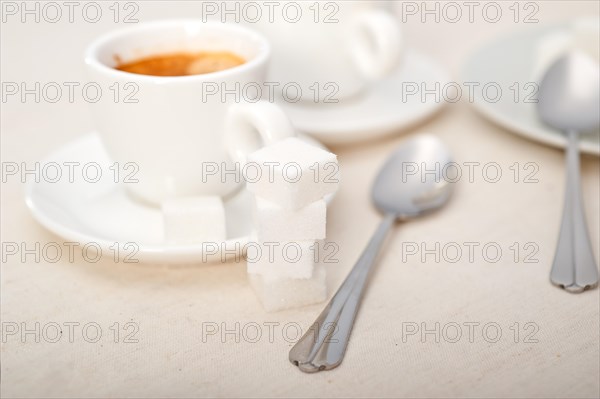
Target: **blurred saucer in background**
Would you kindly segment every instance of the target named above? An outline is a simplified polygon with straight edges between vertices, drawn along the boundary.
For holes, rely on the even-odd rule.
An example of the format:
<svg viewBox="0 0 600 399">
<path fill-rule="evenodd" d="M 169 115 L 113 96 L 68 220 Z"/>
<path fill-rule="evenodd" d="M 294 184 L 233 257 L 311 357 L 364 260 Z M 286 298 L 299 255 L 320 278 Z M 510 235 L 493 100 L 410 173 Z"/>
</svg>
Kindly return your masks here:
<svg viewBox="0 0 600 399">
<path fill-rule="evenodd" d="M 597 22 L 587 18 L 569 23 L 534 29 L 499 39 L 475 51 L 468 59 L 463 69 L 462 82 L 475 82 L 479 85 L 473 92 L 472 104 L 482 115 L 501 126 L 526 138 L 552 146 L 562 148 L 566 148 L 566 136 L 542 123 L 537 114 L 536 101 L 539 82 L 545 68 L 566 51 L 573 49 L 597 51 L 590 39 L 600 40 L 597 36 Z M 586 154 L 600 155 L 600 131 L 581 133 L 580 140 L 580 150 Z M 490 88 L 487 95 L 483 89 L 486 84 L 501 88 L 501 95 L 497 95 L 494 88 Z"/>
<path fill-rule="evenodd" d="M 328 104 L 310 104 L 281 102 L 280 104 L 288 115 L 297 129 L 316 138 L 326 144 L 339 144 L 361 142 L 401 132 L 421 122 L 440 109 L 445 102 L 442 97 L 438 102 L 433 95 L 425 96 L 425 102 L 422 98 L 422 87 L 432 90 L 438 85 L 442 87 L 451 80 L 444 70 L 432 60 L 409 49 L 405 54 L 397 70 L 388 77 L 372 84 L 365 92 L 355 98 Z M 419 93 L 409 94 L 416 86 Z"/>
</svg>

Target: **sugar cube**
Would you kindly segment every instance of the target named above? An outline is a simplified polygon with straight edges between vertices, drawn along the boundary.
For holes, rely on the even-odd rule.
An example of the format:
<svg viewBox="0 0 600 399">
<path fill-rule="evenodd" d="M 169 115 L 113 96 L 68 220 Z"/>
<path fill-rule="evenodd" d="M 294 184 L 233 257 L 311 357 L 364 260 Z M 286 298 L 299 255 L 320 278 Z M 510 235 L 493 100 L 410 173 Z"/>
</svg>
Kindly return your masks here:
<svg viewBox="0 0 600 399">
<path fill-rule="evenodd" d="M 596 17 L 584 17 L 576 20 L 573 27 L 573 41 L 576 48 L 592 57 L 596 62 L 600 62 L 600 18 Z"/>
<path fill-rule="evenodd" d="M 285 242 L 279 241 L 264 242 L 252 240 L 247 245 L 247 272 L 250 274 L 258 274 L 268 276 L 302 279 L 308 279 L 312 277 L 315 261 L 319 260 L 314 258 L 319 254 L 316 241 L 312 240 L 308 241 L 289 241 Z"/>
<path fill-rule="evenodd" d="M 534 56 L 532 79 L 533 81 L 540 82 L 548 68 L 563 55 L 571 51 L 579 51 L 585 53 L 597 62 L 600 62 L 600 19 L 593 17 L 591 18 L 582 18 L 575 20 L 573 24 L 560 30 L 553 31 L 542 36 L 536 44 Z"/>
<path fill-rule="evenodd" d="M 255 215 L 255 224 L 257 231 L 257 239 L 261 241 L 294 241 L 317 240 L 325 239 L 326 235 L 326 204 L 325 200 L 318 200 L 296 210 L 291 210 L 280 206 L 273 202 L 258 197 L 256 198 Z"/>
<path fill-rule="evenodd" d="M 567 52 L 568 52 L 572 45 L 572 33 L 566 30 L 562 30 L 548 33 L 540 39 L 535 48 L 532 78 L 535 82 L 540 82 L 548 68 L 560 57 Z"/>
<path fill-rule="evenodd" d="M 336 191 L 339 183 L 339 171 L 336 155 L 317 147 L 297 138 L 287 138 L 249 154 L 247 163 L 243 168 L 248 190 L 254 194 L 288 209 L 299 209 Z"/>
<path fill-rule="evenodd" d="M 164 229 L 167 242 L 174 244 L 193 244 L 207 242 L 215 242 L 219 243 L 226 240 L 226 223 L 224 206 L 221 198 L 217 196 L 196 196 L 192 197 L 183 197 L 166 200 L 162 204 L 162 209 L 164 224 Z"/>
<path fill-rule="evenodd" d="M 250 284 L 255 292 L 266 311 L 270 312 L 304 306 L 322 302 L 327 298 L 326 279 L 326 272 L 323 265 L 316 265 L 313 275 L 310 279 L 294 279 L 284 278 L 267 275 L 249 274 L 248 276 Z"/>
</svg>

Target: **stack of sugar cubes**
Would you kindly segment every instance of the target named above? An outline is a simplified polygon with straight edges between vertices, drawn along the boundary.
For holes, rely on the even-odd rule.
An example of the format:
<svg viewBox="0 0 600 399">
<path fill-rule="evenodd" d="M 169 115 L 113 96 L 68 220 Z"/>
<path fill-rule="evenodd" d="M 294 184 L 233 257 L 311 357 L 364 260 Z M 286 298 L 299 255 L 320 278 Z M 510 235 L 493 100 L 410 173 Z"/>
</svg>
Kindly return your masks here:
<svg viewBox="0 0 600 399">
<path fill-rule="evenodd" d="M 326 202 L 324 198 L 336 191 L 339 183 L 337 156 L 297 138 L 288 138 L 263 148 L 249 155 L 244 170 L 248 190 L 256 196 L 255 217 L 256 235 L 247 247 L 247 269 L 250 283 L 267 311 L 277 311 L 321 302 L 326 299 L 326 276 L 324 266 L 319 263 L 320 246 L 326 235 Z"/>
</svg>

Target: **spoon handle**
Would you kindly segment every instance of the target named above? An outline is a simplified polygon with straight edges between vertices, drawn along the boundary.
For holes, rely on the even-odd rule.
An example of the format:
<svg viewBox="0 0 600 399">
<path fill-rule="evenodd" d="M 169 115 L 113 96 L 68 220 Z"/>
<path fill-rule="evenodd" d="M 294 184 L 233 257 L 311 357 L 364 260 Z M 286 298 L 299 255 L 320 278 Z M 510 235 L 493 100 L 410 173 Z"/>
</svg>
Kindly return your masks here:
<svg viewBox="0 0 600 399">
<path fill-rule="evenodd" d="M 336 293 L 316 320 L 290 351 L 289 356 L 290 361 L 305 372 L 316 372 L 335 368 L 340 364 L 344 356 L 350 335 L 369 273 L 384 240 L 396 219 L 395 214 L 387 214 L 372 237 L 368 245 Z"/>
<path fill-rule="evenodd" d="M 570 292 L 578 293 L 598 284 L 598 272 L 595 262 L 590 239 L 588 234 L 584 212 L 581 190 L 579 152 L 578 143 L 579 139 L 577 131 L 568 131 L 568 145 L 566 157 L 567 169 L 567 179 L 563 213 L 558 242 L 550 276 L 552 283 L 561 287 Z"/>
</svg>

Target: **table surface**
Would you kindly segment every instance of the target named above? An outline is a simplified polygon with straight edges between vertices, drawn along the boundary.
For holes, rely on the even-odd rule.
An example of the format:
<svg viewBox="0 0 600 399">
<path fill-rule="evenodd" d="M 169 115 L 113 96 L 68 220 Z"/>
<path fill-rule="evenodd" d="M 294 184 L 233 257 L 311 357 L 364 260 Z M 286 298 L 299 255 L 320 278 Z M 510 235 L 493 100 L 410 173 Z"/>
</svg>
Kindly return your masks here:
<svg viewBox="0 0 600 399">
<path fill-rule="evenodd" d="M 247 283 L 244 263 L 172 267 L 115 263 L 108 258 L 92 264 L 77 254 L 73 262 L 63 257 L 56 263 L 3 256 L 2 263 L 2 380 L 2 397 L 232 397 L 599 397 L 599 290 L 573 296 L 549 284 L 548 275 L 559 228 L 565 177 L 563 153 L 512 134 L 480 117 L 465 101 L 448 106 L 434 118 L 410 131 L 376 142 L 331 148 L 338 155 L 344 181 L 328 213 L 328 240 L 338 244 L 337 264 L 327 264 L 327 285 L 331 297 L 348 272 L 381 218 L 369 203 L 368 186 L 388 153 L 404 139 L 426 131 L 443 139 L 459 162 L 497 162 L 508 177 L 511 164 L 533 162 L 539 166 L 537 184 L 516 183 L 507 177 L 496 183 L 460 181 L 447 208 L 434 215 L 399 226 L 390 238 L 365 295 L 344 363 L 337 370 L 311 375 L 301 373 L 287 361 L 287 353 L 295 341 L 298 328 L 306 328 L 321 311 L 323 304 L 271 314 L 264 312 Z M 104 17 L 99 23 L 23 23 L 13 18 L 2 24 L 1 57 L 2 82 L 86 81 L 81 56 L 87 42 L 119 25 Z M 3 101 L 1 126 L 2 162 L 33 163 L 51 151 L 93 129 L 86 103 Z M 409 19 L 404 26 L 406 42 L 444 64 L 455 78 L 468 53 L 496 36 L 532 27 L 504 17 L 499 23 L 434 23 Z M 33 246 L 62 240 L 37 224 L 24 204 L 24 184 L 16 178 L 1 184 L 1 240 Z M 599 159 L 585 156 L 582 162 L 583 193 L 595 257 L 599 259 Z M 542 1 L 537 3 L 539 25 L 599 13 L 599 2 Z M 468 242 L 479 243 L 472 262 L 465 256 L 453 264 L 447 255 L 437 262 L 433 255 L 406 257 L 406 242 L 441 248 Z M 200 6 L 192 2 L 138 2 L 140 20 L 193 16 Z M 502 248 L 502 258 L 494 264 L 480 250 L 487 243 Z M 52 342 L 57 324 L 64 331 L 58 342 Z M 525 255 L 537 247 L 533 263 L 525 263 Z M 103 334 L 93 343 L 96 328 Z M 516 262 L 514 242 L 520 249 Z M 17 325 L 20 333 L 8 334 Z M 510 4 L 501 3 L 506 13 Z"/>
</svg>

